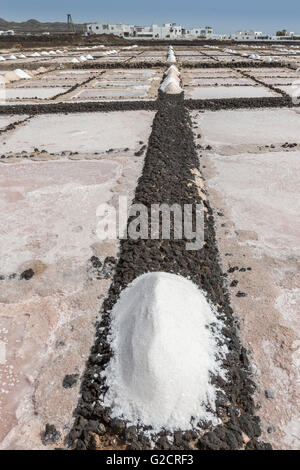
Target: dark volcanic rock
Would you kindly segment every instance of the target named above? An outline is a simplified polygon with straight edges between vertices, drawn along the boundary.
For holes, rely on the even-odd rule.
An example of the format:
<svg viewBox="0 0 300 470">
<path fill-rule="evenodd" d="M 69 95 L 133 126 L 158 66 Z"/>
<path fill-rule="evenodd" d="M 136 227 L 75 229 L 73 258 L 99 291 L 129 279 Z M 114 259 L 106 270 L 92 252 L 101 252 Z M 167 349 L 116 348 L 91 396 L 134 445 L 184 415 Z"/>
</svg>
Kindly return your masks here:
<svg viewBox="0 0 300 470">
<path fill-rule="evenodd" d="M 63 380 L 62 385 L 65 388 L 71 388 L 75 386 L 79 378 L 79 374 L 72 374 L 70 375 L 66 375 Z"/>
<path fill-rule="evenodd" d="M 42 442 L 45 445 L 50 445 L 56 442 L 61 438 L 61 434 L 57 431 L 54 425 L 51 425 L 47 423 L 44 431 L 41 436 Z"/>
</svg>

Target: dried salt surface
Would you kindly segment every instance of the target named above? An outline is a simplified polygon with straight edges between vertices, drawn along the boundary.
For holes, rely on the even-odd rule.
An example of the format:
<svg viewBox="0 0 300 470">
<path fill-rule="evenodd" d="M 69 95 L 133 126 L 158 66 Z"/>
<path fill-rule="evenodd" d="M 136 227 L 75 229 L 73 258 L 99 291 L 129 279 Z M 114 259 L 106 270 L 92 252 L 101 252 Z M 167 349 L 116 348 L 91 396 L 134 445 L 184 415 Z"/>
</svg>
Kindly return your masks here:
<svg viewBox="0 0 300 470">
<path fill-rule="evenodd" d="M 110 98 L 131 98 L 146 97 L 150 86 L 141 86 L 130 89 L 119 88 L 107 89 L 89 89 L 83 90 L 78 93 L 72 97 L 72 99 L 85 98 L 90 99 L 95 99 L 103 97 Z"/>
<path fill-rule="evenodd" d="M 181 276 L 162 272 L 146 273 L 137 278 L 122 292 L 118 301 L 112 311 L 111 342 L 114 355 L 104 373 L 109 387 L 104 400 L 104 405 L 112 407 L 113 417 L 122 417 L 132 423 L 151 426 L 156 433 L 163 428 L 173 431 L 177 429 L 186 430 L 197 426 L 200 421 L 212 420 L 215 425 L 219 421 L 214 413 L 217 388 L 211 383 L 211 374 L 221 375 L 225 380 L 225 374 L 221 367 L 221 358 L 226 354 L 226 346 L 217 345 L 218 340 L 223 344 L 220 332 L 223 324 L 217 317 L 214 308 L 208 302 L 203 291 L 190 281 Z"/>
<path fill-rule="evenodd" d="M 64 114 L 35 116 L 32 120 L 16 130 L 8 136 L 0 136 L 0 150 L 2 153 L 13 152 L 20 152 L 24 150 L 30 152 L 36 148 L 53 152 L 72 151 L 92 153 L 105 151 L 111 148 L 126 148 L 135 149 L 140 148 L 139 141 L 147 141 L 151 130 L 151 126 L 154 116 L 154 112 L 146 111 L 130 111 L 126 112 L 92 113 L 71 114 L 65 116 Z"/>
<path fill-rule="evenodd" d="M 243 154 L 228 156 L 205 156 L 202 167 L 211 204 L 215 211 L 222 211 L 223 216 L 216 220 L 216 229 L 220 254 L 224 272 L 233 266 L 250 267 L 252 271 L 229 273 L 229 283 L 234 279 L 238 280 L 238 287 L 230 287 L 232 305 L 241 320 L 241 338 L 245 347 L 251 351 L 251 362 L 253 366 L 254 380 L 258 386 L 255 401 L 260 404 L 258 413 L 262 421 L 262 439 L 271 443 L 275 449 L 299 449 L 300 422 L 299 379 L 300 349 L 299 325 L 300 280 L 299 259 L 300 221 L 299 217 L 300 209 L 300 151 L 282 151 L 257 154 Z M 274 122 L 273 138 L 279 133 L 279 139 L 284 138 L 290 126 L 294 136 L 298 136 L 286 110 L 277 110 L 279 122 Z M 274 399 L 266 399 L 265 390 L 271 390 L 274 394 Z M 237 289 L 247 293 L 247 297 L 236 297 Z M 270 122 L 265 116 L 267 136 L 270 131 Z M 276 429 L 271 434 L 266 431 L 271 425 Z M 230 118 L 223 116 L 223 125 Z M 255 129 L 259 130 L 261 122 L 256 123 Z M 284 133 L 280 135 L 280 124 Z M 221 226 L 226 223 L 226 230 Z M 247 121 L 255 120 L 254 116 Z M 241 132 L 240 139 L 245 136 Z"/>
<path fill-rule="evenodd" d="M 95 321 L 101 306 L 100 296 L 106 296 L 112 279 L 97 279 L 87 273 L 88 259 L 95 254 L 103 262 L 106 256 L 117 256 L 118 241 L 100 241 L 96 234 L 98 219 L 96 213 L 99 203 L 107 202 L 117 209 L 118 194 L 127 195 L 130 202 L 143 166 L 143 157 L 134 158 L 129 152 L 124 155 L 113 154 L 102 160 L 24 162 L 0 165 L 1 183 L 0 204 L 1 274 L 18 272 L 16 279 L 1 280 L 0 304 L 0 449 L 45 449 L 40 436 L 47 422 L 53 424 L 64 438 L 72 426 L 74 409 L 77 403 L 80 381 L 71 389 L 66 390 L 62 386 L 64 375 L 74 373 L 82 374 L 92 345 Z M 31 267 L 36 274 L 30 281 L 19 281 L 19 273 Z M 64 446 L 62 442 L 54 443 L 51 447 Z M 1 340 L 6 346 L 4 352 Z"/>
<path fill-rule="evenodd" d="M 277 93 L 273 92 L 267 88 L 258 86 L 229 86 L 231 87 L 221 86 L 215 87 L 205 87 L 191 88 L 186 91 L 186 96 L 193 99 L 218 99 L 227 98 L 245 98 L 279 96 Z"/>
<path fill-rule="evenodd" d="M 211 112 L 202 113 L 195 118 L 202 132 L 202 142 L 208 144 L 213 145 L 258 144 L 263 144 L 268 145 L 272 144 L 297 141 L 297 137 L 300 133 L 300 115 L 296 109 L 280 109 L 242 110 Z"/>
<path fill-rule="evenodd" d="M 6 88 L 5 93 L 7 99 L 17 99 L 15 98 L 26 99 L 28 98 L 31 99 L 35 98 L 39 99 L 50 98 L 56 95 L 65 91 L 65 89 L 61 87 L 49 88 L 22 88 Z"/>
<path fill-rule="evenodd" d="M 192 86 L 223 85 L 237 86 L 246 85 L 255 85 L 255 82 L 253 80 L 246 78 L 237 78 L 233 77 L 233 78 L 230 77 L 226 78 L 211 77 L 207 78 L 199 78 L 193 79 L 188 82 L 188 84 Z"/>
</svg>

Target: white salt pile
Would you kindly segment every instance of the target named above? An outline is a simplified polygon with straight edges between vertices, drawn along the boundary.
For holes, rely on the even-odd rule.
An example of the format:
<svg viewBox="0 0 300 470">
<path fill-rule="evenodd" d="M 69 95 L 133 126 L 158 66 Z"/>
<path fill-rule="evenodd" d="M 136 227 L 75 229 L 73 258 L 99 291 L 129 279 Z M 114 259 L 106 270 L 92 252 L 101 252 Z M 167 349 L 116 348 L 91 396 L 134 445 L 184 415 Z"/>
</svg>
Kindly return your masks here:
<svg viewBox="0 0 300 470">
<path fill-rule="evenodd" d="M 79 63 L 79 60 L 76 58 L 74 58 L 70 61 L 73 63 Z"/>
<path fill-rule="evenodd" d="M 15 69 L 14 72 L 19 78 L 24 79 L 30 79 L 31 77 L 30 75 L 21 69 Z"/>
<path fill-rule="evenodd" d="M 183 91 L 180 85 L 180 73 L 176 66 L 172 65 L 167 70 L 164 74 L 164 79 L 161 85 L 160 86 L 160 90 L 164 92 L 164 93 L 173 94 L 179 94 Z"/>
<path fill-rule="evenodd" d="M 0 56 L 0 61 L 5 61 L 6 59 L 2 56 Z"/>
<path fill-rule="evenodd" d="M 216 425 L 219 421 L 215 414 L 216 387 L 211 383 L 211 374 L 221 375 L 226 380 L 225 374 L 221 367 L 221 361 L 227 351 L 220 333 L 223 324 L 217 317 L 214 309 L 208 302 L 203 292 L 192 282 L 180 276 L 162 272 L 143 274 L 133 281 L 121 294 L 119 300 L 112 311 L 111 336 L 111 345 L 114 354 L 107 368 L 103 373 L 109 387 L 104 399 L 104 405 L 112 408 L 112 416 L 122 418 L 134 424 L 150 425 L 156 433 L 163 428 L 173 431 L 177 429 L 186 430 L 196 427 L 200 420 L 211 420 Z"/>
<path fill-rule="evenodd" d="M 15 60 L 18 58 L 14 55 L 12 54 L 7 58 L 10 60 Z"/>
<path fill-rule="evenodd" d="M 169 63 L 176 63 L 176 59 L 175 55 L 172 51 L 170 52 L 169 52 L 166 62 Z"/>
</svg>

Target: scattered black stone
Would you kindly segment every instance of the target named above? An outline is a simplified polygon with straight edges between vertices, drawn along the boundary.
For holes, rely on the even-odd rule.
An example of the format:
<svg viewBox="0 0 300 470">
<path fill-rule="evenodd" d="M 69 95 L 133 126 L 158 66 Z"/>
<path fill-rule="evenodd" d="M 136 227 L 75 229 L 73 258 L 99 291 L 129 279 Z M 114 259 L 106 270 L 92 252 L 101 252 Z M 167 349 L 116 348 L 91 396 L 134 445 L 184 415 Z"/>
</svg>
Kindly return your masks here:
<svg viewBox="0 0 300 470">
<path fill-rule="evenodd" d="M 63 380 L 62 385 L 65 389 L 71 388 L 75 386 L 79 378 L 79 374 L 69 374 L 71 375 L 66 375 Z"/>
<path fill-rule="evenodd" d="M 45 429 L 44 433 L 42 433 L 41 438 L 42 442 L 46 447 L 46 445 L 50 445 L 58 441 L 61 437 L 61 436 L 60 432 L 57 431 L 54 425 L 51 425 L 47 423 Z"/>
<path fill-rule="evenodd" d="M 236 287 L 237 286 L 239 281 L 237 280 L 233 280 L 230 285 L 230 287 Z"/>
<path fill-rule="evenodd" d="M 31 279 L 34 275 L 35 274 L 33 270 L 31 268 L 27 270 L 25 270 L 25 271 L 21 273 L 20 278 L 22 280 L 26 280 L 26 281 Z"/>
<path fill-rule="evenodd" d="M 273 391 L 269 390 L 265 390 L 265 397 L 269 399 L 273 399 L 274 398 L 274 394 Z"/>
<path fill-rule="evenodd" d="M 274 426 L 270 426 L 267 428 L 267 432 L 270 433 L 272 433 L 276 431 L 276 428 Z"/>
<path fill-rule="evenodd" d="M 5 280 L 5 276 L 4 275 L 0 275 L 0 281 L 3 280 Z"/>
<path fill-rule="evenodd" d="M 242 272 L 246 272 L 246 268 L 240 268 L 239 271 Z"/>
<path fill-rule="evenodd" d="M 246 297 L 248 294 L 244 292 L 240 291 L 238 291 L 236 295 L 236 297 Z"/>
</svg>

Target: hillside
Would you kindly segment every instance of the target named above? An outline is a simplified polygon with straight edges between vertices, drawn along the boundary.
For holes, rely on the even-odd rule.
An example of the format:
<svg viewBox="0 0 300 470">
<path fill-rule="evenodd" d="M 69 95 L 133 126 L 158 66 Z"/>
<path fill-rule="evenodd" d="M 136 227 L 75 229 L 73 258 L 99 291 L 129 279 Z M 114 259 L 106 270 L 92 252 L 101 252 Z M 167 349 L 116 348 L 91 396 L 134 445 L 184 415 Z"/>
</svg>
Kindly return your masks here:
<svg viewBox="0 0 300 470">
<path fill-rule="evenodd" d="M 68 24 L 65 22 L 46 22 L 44 23 L 34 19 L 30 19 L 24 22 L 10 22 L 0 18 L 0 31 L 14 30 L 16 34 L 17 33 L 40 33 L 44 32 L 57 33 L 68 32 Z M 76 32 L 83 32 L 85 28 L 85 24 L 74 24 Z"/>
</svg>

